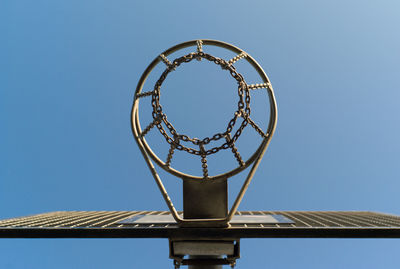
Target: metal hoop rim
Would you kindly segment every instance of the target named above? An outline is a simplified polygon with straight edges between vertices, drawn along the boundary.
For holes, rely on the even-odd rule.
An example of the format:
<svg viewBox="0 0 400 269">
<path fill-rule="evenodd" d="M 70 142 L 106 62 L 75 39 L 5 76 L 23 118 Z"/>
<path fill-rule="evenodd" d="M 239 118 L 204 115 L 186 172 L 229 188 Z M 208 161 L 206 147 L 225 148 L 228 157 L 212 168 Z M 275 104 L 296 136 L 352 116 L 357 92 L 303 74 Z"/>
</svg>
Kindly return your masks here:
<svg viewBox="0 0 400 269">
<path fill-rule="evenodd" d="M 145 138 L 140 136 L 142 130 L 140 126 L 139 111 L 139 98 L 136 96 L 141 93 L 145 82 L 148 76 L 157 64 L 162 60 L 157 56 L 145 70 L 139 80 L 136 89 L 131 112 L 131 127 L 135 140 L 140 148 L 143 148 L 146 154 L 145 158 L 148 158 L 148 156 L 166 171 L 174 175 L 183 179 L 196 180 L 203 180 L 205 177 L 195 176 L 181 172 L 167 165 L 152 151 Z M 270 85 L 267 89 L 269 99 L 270 113 L 269 121 L 266 134 L 267 135 L 260 144 L 256 151 L 245 161 L 243 166 L 237 167 L 227 172 L 217 175 L 208 177 L 207 180 L 218 180 L 232 177 L 250 166 L 265 150 L 276 129 L 277 115 L 277 106 L 273 90 L 268 77 L 261 67 L 247 52 L 245 59 L 255 68 L 264 83 L 268 83 Z M 228 43 L 216 40 L 201 39 L 203 45 L 211 45 L 227 49 L 238 54 L 243 53 L 244 51 Z M 192 46 L 196 46 L 198 40 L 192 40 L 178 44 L 160 53 L 166 56 L 184 48 Z"/>
</svg>

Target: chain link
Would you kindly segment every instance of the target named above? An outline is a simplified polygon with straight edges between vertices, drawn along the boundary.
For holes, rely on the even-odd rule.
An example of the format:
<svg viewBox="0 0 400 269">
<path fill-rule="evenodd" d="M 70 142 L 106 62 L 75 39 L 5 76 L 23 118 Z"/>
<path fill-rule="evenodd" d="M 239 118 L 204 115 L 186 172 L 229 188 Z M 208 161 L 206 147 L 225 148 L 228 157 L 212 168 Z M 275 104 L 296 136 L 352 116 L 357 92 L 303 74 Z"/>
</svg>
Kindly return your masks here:
<svg viewBox="0 0 400 269">
<path fill-rule="evenodd" d="M 174 149 L 186 151 L 188 153 L 204 157 L 205 161 L 205 156 L 216 153 L 220 150 L 230 148 L 232 143 L 233 143 L 237 140 L 248 123 L 245 117 L 230 141 L 231 142 L 226 142 L 221 145 L 205 150 L 204 146 L 208 144 L 212 141 L 217 141 L 230 135 L 237 121 L 237 117 L 243 117 L 243 115 L 250 115 L 250 96 L 248 87 L 242 75 L 236 71 L 235 67 L 223 59 L 213 56 L 202 51 L 201 42 L 198 42 L 198 51 L 190 53 L 181 57 L 175 59 L 172 63 L 162 54 L 160 56 L 167 65 L 166 69 L 155 84 L 151 102 L 153 109 L 152 115 L 154 120 L 161 118 L 161 121 L 153 121 L 166 140 L 170 145 L 174 145 Z M 163 112 L 162 107 L 160 104 L 160 90 L 162 84 L 170 72 L 183 63 L 186 63 L 199 58 L 203 58 L 216 64 L 221 66 L 222 69 L 228 70 L 230 74 L 238 83 L 238 95 L 239 99 L 238 104 L 238 110 L 234 113 L 234 117 L 229 122 L 225 132 L 217 133 L 210 137 L 205 137 L 204 139 L 192 138 L 186 135 L 178 133 L 171 123 L 167 120 L 167 116 Z M 182 145 L 179 141 L 189 142 L 197 146 L 201 146 L 199 150 Z M 164 129 L 163 123 L 170 133 L 175 139 L 171 138 Z M 206 162 L 202 164 L 207 166 Z"/>
<path fill-rule="evenodd" d="M 261 129 L 249 116 L 250 115 L 245 114 L 244 117 L 247 122 L 251 124 L 250 125 L 263 137 L 266 138 L 268 137 L 268 134 L 265 134 Z"/>
<path fill-rule="evenodd" d="M 233 142 L 231 142 L 231 138 L 229 134 L 226 136 L 226 140 L 230 146 L 231 150 L 234 155 L 240 166 L 244 166 L 245 165 L 244 161 L 243 161 L 241 156 L 238 151 Z"/>
<path fill-rule="evenodd" d="M 156 125 L 160 123 L 161 119 L 160 115 L 157 115 L 157 117 L 155 117 L 151 123 L 142 131 L 141 136 L 142 137 L 143 137 Z"/>
<path fill-rule="evenodd" d="M 197 43 L 197 52 L 200 53 L 202 52 L 202 44 L 203 44 L 202 40 L 197 40 L 196 45 Z M 198 56 L 195 58 L 199 61 L 201 61 L 202 58 L 199 56 Z"/>
<path fill-rule="evenodd" d="M 248 89 L 251 90 L 256 89 L 260 89 L 265 88 L 270 89 L 271 86 L 270 83 L 262 83 L 260 84 L 252 84 L 248 85 Z"/>
<path fill-rule="evenodd" d="M 202 52 L 202 44 L 203 44 L 202 40 L 198 40 L 196 41 L 197 47 L 197 52 Z"/>
<path fill-rule="evenodd" d="M 172 64 L 164 54 L 160 54 L 160 57 L 163 62 L 167 65 L 168 69 L 174 69 L 174 66 L 173 68 Z"/>
<path fill-rule="evenodd" d="M 179 138 L 176 134 L 174 137 L 174 140 L 172 144 L 170 144 L 170 148 L 168 154 L 167 159 L 165 163 L 168 167 L 170 166 L 174 152 L 175 148 L 178 148 L 176 147 L 181 146 L 179 140 Z"/>
<path fill-rule="evenodd" d="M 208 168 L 206 156 L 207 156 L 206 152 L 202 143 L 201 145 L 200 143 L 199 148 L 200 146 L 200 151 L 202 166 L 203 174 L 203 178 L 208 178 Z"/>
<path fill-rule="evenodd" d="M 175 147 L 171 144 L 168 154 L 167 159 L 165 163 L 167 167 L 169 167 L 171 163 L 171 162 L 174 152 Z"/>
<path fill-rule="evenodd" d="M 139 98 L 153 95 L 153 91 L 150 91 L 146 92 L 138 93 L 136 96 L 136 98 Z"/>
<path fill-rule="evenodd" d="M 230 65 L 233 64 L 239 60 L 243 58 L 247 57 L 247 56 L 246 52 L 241 52 L 241 53 L 229 60 L 228 62 Z"/>
</svg>

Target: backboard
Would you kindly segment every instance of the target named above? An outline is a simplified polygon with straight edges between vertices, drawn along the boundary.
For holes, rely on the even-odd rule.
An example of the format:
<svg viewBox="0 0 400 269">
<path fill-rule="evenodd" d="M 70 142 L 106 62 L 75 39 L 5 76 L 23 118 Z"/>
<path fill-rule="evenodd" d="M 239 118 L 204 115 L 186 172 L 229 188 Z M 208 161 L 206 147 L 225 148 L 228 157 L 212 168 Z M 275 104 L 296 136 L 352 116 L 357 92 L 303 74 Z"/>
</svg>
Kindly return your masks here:
<svg viewBox="0 0 400 269">
<path fill-rule="evenodd" d="M 168 211 L 59 211 L 9 219 L 0 220 L 0 238 L 7 238 L 176 238 L 211 239 L 270 238 L 400 238 L 400 217 L 381 213 L 361 211 L 247 211 L 237 212 L 229 228 L 180 228 L 173 219 Z M 156 217 L 150 220 L 139 221 L 142 216 Z M 126 222 L 136 217 L 138 221 Z M 264 217 L 264 219 L 257 219 L 257 217 Z M 157 218 L 161 216 L 170 218 Z"/>
</svg>

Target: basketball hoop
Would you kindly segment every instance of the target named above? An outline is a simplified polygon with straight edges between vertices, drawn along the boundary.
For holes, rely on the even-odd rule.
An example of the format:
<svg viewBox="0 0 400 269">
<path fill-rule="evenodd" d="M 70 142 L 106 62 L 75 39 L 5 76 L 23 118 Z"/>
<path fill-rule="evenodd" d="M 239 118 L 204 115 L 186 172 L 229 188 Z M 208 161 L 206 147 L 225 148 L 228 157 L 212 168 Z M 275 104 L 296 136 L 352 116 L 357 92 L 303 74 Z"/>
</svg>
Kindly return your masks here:
<svg viewBox="0 0 400 269">
<path fill-rule="evenodd" d="M 234 214 L 267 148 L 276 127 L 277 115 L 276 102 L 271 84 L 266 74 L 257 62 L 248 54 L 242 50 L 230 44 L 214 40 L 194 40 L 179 44 L 161 53 L 146 69 L 142 75 L 137 86 L 132 109 L 131 120 L 134 137 L 172 214 L 177 222 L 182 226 L 227 226 Z M 228 71 L 237 84 L 238 104 L 231 118 L 222 131 L 201 139 L 180 133 L 168 119 L 162 108 L 160 97 L 163 82 L 171 72 L 183 66 L 194 59 L 210 61 L 218 65 L 223 69 Z M 196 210 L 201 212 L 198 207 L 194 208 L 184 201 L 184 219 L 179 216 L 152 162 L 157 163 L 164 170 L 182 179 L 184 183 L 184 196 L 192 195 L 203 196 L 212 189 L 218 189 L 215 193 L 221 198 L 215 201 L 222 205 L 219 210 L 212 213 L 192 213 Z M 269 123 L 264 129 L 258 126 L 256 122 L 251 118 L 251 90 L 265 88 L 269 98 Z M 237 162 L 237 167 L 221 174 L 210 175 L 208 169 L 207 156 L 229 149 Z M 247 160 L 243 160 L 235 144 L 240 137 L 244 129 L 249 126 L 251 127 L 262 137 L 262 141 L 255 151 Z M 173 155 L 175 151 L 182 151 L 192 155 L 198 156 L 202 171 L 202 176 L 197 176 L 185 173 L 173 168 Z M 239 173 L 252 165 L 250 171 L 229 213 L 225 213 L 227 205 L 226 184 L 227 179 Z M 156 128 L 169 145 L 169 152 L 165 158 L 161 158 L 154 153 L 145 138 L 151 130 Z M 242 74 L 237 71 L 234 64 L 241 59 L 246 60 L 258 72 L 262 84 L 247 84 Z M 151 91 L 143 91 L 145 80 L 159 63 L 167 65 Z M 138 108 L 140 102 L 145 102 L 146 98 L 152 110 L 152 121 L 142 130 Z M 207 46 L 216 46 L 232 51 L 238 55 L 231 59 L 226 60 L 207 53 Z M 195 51 L 170 61 L 167 57 L 173 53 L 188 47 L 193 47 Z M 210 147 L 211 142 L 217 146 Z"/>
</svg>

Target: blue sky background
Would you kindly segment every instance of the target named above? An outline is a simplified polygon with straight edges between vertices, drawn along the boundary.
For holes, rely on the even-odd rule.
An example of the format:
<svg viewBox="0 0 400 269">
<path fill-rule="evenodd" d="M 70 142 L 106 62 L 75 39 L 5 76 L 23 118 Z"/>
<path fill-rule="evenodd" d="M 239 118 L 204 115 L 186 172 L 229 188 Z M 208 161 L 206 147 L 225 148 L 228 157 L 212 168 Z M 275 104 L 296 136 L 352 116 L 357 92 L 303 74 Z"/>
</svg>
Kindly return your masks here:
<svg viewBox="0 0 400 269">
<path fill-rule="evenodd" d="M 239 210 L 370 210 L 400 215 L 399 199 L 400 109 L 400 70 L 399 1 L 143 1 L 7 1 L 0 2 L 0 218 L 4 218 L 62 210 L 167 210 L 135 143 L 130 130 L 130 112 L 134 91 L 140 76 L 149 63 L 162 51 L 182 41 L 205 38 L 222 40 L 244 49 L 260 63 L 270 77 L 277 98 L 279 115 L 277 131 Z M 172 268 L 167 240 L 109 239 L 105 240 L 49 239 L 16 240 L 0 239 L 0 268 Z M 400 240 L 294 239 L 243 240 L 238 268 L 400 268 L 398 252 Z M 234 82 L 228 75 L 203 61 L 186 66 L 167 79 L 163 96 L 168 115 L 180 126 L 187 126 L 200 136 L 219 131 L 233 112 L 230 100 L 235 100 Z M 180 182 L 162 173 L 179 207 Z M 263 123 L 262 96 L 251 99 L 261 108 L 253 114 Z M 238 149 L 245 153 L 253 146 L 251 138 Z M 244 66 L 240 69 L 255 83 L 250 69 Z M 230 181 L 233 192 L 240 182 L 240 176 Z M 182 102 L 178 105 L 173 105 L 177 97 Z"/>
</svg>

